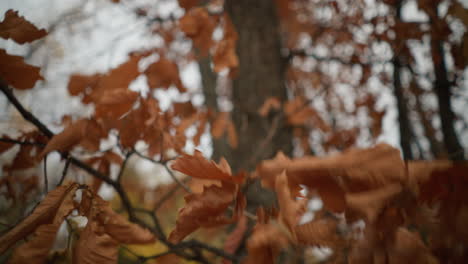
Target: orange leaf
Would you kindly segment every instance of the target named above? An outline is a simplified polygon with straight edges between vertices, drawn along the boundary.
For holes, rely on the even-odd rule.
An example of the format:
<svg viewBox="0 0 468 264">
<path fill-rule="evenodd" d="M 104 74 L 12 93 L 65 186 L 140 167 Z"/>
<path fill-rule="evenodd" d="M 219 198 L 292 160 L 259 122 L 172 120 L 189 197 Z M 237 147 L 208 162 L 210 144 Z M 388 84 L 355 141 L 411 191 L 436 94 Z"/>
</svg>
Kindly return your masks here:
<svg viewBox="0 0 468 264">
<path fill-rule="evenodd" d="M 205 159 L 200 151 L 196 150 L 193 156 L 185 154 L 175 160 L 171 167 L 175 170 L 179 171 L 192 177 L 201 179 L 218 180 L 229 182 L 234 182 L 238 183 L 242 182 L 243 178 L 243 174 L 241 173 L 234 176 L 231 175 L 229 165 L 227 165 L 227 168 L 222 168 L 220 164 L 217 164 L 213 161 L 209 161 Z"/>
<path fill-rule="evenodd" d="M 204 189 L 203 193 L 197 194 L 190 194 L 185 197 L 186 204 L 179 212 L 177 219 L 176 226 L 169 236 L 169 241 L 173 243 L 177 243 L 183 240 L 188 235 L 195 231 L 200 227 L 212 227 L 227 224 L 233 221 L 224 214 L 229 205 L 231 204 L 235 197 L 236 193 L 236 186 L 230 183 L 223 183 L 222 187 L 215 186 L 211 186 Z"/>
<path fill-rule="evenodd" d="M 113 211 L 110 206 L 109 203 L 103 200 L 98 196 L 93 199 L 95 199 L 99 210 L 98 217 L 98 221 L 103 227 L 104 231 L 117 241 L 121 243 L 130 244 L 142 244 L 153 243 L 155 239 L 154 235 L 148 230 L 143 228 L 136 224 L 130 222 L 121 215 L 118 214 Z"/>
<path fill-rule="evenodd" d="M 35 209 L 31 215 L 24 219 L 11 230 L 0 237 L 0 254 L 4 253 L 9 248 L 19 240 L 31 234 L 38 226 L 51 223 L 55 217 L 59 208 L 67 196 L 75 191 L 78 185 L 75 183 L 61 186 L 49 192 L 39 205 Z"/>
<path fill-rule="evenodd" d="M 80 234 L 79 240 L 75 244 L 73 255 L 73 264 L 93 264 L 97 263 L 108 264 L 113 264 L 117 263 L 118 251 L 118 243 L 112 237 L 107 234 L 102 232 L 102 228 L 96 221 L 89 220 L 84 230 Z"/>
<path fill-rule="evenodd" d="M 281 107 L 281 103 L 278 97 L 270 97 L 266 99 L 263 104 L 258 111 L 259 115 L 263 116 L 263 117 L 267 116 L 270 111 L 274 109 L 275 110 L 279 110 Z"/>
<path fill-rule="evenodd" d="M 216 22 L 214 18 L 208 13 L 206 9 L 200 7 L 194 8 L 187 12 L 179 21 L 179 26 L 182 31 L 189 37 L 193 40 L 195 47 L 199 49 L 203 55 L 207 54 L 213 42 L 212 38 L 212 34 L 216 26 Z"/>
<path fill-rule="evenodd" d="M 53 136 L 48 143 L 38 158 L 41 159 L 47 154 L 52 151 L 67 151 L 79 143 L 86 135 L 86 131 L 88 124 L 88 120 L 83 119 L 74 123 L 67 127 L 60 133 Z"/>
<path fill-rule="evenodd" d="M 25 90 L 33 88 L 37 80 L 43 80 L 43 78 L 40 74 L 40 68 L 35 66 L 30 65 L 25 63 L 22 57 L 7 54 L 4 49 L 0 49 L 0 77 L 4 80 L 10 85 L 17 89 Z"/>
<path fill-rule="evenodd" d="M 18 11 L 14 11 L 10 8 L 5 14 L 4 20 L 0 24 L 0 37 L 7 39 L 12 38 L 16 43 L 23 44 L 27 42 L 31 42 L 37 39 L 44 37 L 48 33 L 43 29 L 39 30 L 38 28 L 28 21 L 23 17 L 18 16 Z"/>
<path fill-rule="evenodd" d="M 303 245 L 320 246 L 330 247 L 335 249 L 340 246 L 344 245 L 344 240 L 339 237 L 338 225 L 337 221 L 331 218 L 322 219 L 314 220 L 298 226 L 296 226 L 295 231 L 298 242 Z"/>
<path fill-rule="evenodd" d="M 238 139 L 236 130 L 233 122 L 231 121 L 233 120 L 229 120 L 227 127 L 227 132 L 229 145 L 234 149 L 237 148 L 238 144 Z"/>
<path fill-rule="evenodd" d="M 239 221 L 237 224 L 235 229 L 229 234 L 224 243 L 224 251 L 231 254 L 235 254 L 236 251 L 240 245 L 241 242 L 248 227 L 248 221 L 246 216 L 243 216 Z M 232 262 L 225 259 L 223 259 L 223 264 L 229 264 Z"/>
<path fill-rule="evenodd" d="M 391 199 L 401 192 L 402 188 L 400 184 L 394 183 L 395 184 L 390 184 L 381 188 L 369 191 L 356 193 L 350 193 L 346 194 L 346 202 L 349 208 L 361 213 L 366 216 L 366 219 L 370 222 L 374 222 L 382 209 Z"/>
<path fill-rule="evenodd" d="M 62 200 L 60 205 L 56 212 L 51 215 L 53 218 L 52 223 L 39 226 L 32 237 L 26 242 L 15 249 L 12 256 L 8 262 L 14 264 L 25 263 L 45 263 L 49 252 L 53 245 L 59 228 L 66 217 L 75 209 L 75 205 L 73 199 L 78 186 L 77 184 L 72 184 L 70 189 L 67 189 L 65 196 Z"/>
<path fill-rule="evenodd" d="M 186 89 L 182 83 L 180 77 L 178 65 L 175 62 L 171 61 L 164 57 L 161 57 L 159 60 L 152 64 L 146 69 L 145 73 L 147 77 L 148 85 L 150 89 L 158 88 L 162 87 L 168 89 L 172 84 L 176 86 L 180 92 L 185 92 Z"/>
</svg>

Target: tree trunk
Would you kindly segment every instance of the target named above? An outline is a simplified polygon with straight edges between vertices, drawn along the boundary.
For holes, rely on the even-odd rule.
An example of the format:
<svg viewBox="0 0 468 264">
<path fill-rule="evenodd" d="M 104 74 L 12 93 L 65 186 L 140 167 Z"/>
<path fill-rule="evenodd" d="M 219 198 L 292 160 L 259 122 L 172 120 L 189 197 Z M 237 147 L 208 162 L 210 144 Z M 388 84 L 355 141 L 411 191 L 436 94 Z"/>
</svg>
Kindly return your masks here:
<svg viewBox="0 0 468 264">
<path fill-rule="evenodd" d="M 433 28 L 431 32 L 431 52 L 435 75 L 434 86 L 438 102 L 444 144 L 448 152 L 450 159 L 459 161 L 465 159 L 464 150 L 459 141 L 454 127 L 455 117 L 451 103 L 451 89 L 452 83 L 448 80 L 448 76 L 443 45 L 443 40 L 438 38 L 439 34 L 437 28 Z M 437 6 L 435 6 L 435 14 L 437 14 Z"/>
<path fill-rule="evenodd" d="M 279 23 L 276 11 L 275 1 L 269 0 L 226 0 L 225 7 L 239 35 L 237 46 L 237 53 L 240 63 L 238 74 L 232 83 L 232 97 L 233 107 L 232 116 L 239 138 L 239 146 L 234 149 L 221 142 L 214 142 L 214 158 L 224 156 L 232 166 L 234 170 L 243 169 L 252 170 L 259 161 L 273 156 L 280 150 L 289 155 L 292 151 L 292 134 L 291 129 L 286 127 L 280 122 L 275 122 L 275 117 L 264 118 L 257 113 L 259 108 L 268 97 L 275 96 L 284 101 L 287 97 L 285 82 L 285 62 L 281 55 L 281 42 L 279 30 Z"/>
<path fill-rule="evenodd" d="M 401 62 L 399 52 L 400 51 L 396 50 L 395 51 L 393 62 L 393 77 L 394 95 L 397 101 L 398 116 L 400 137 L 400 144 L 402 149 L 403 155 L 404 160 L 411 160 L 414 158 L 411 147 L 412 132 L 411 127 L 409 120 L 409 113 L 403 87 L 402 86 L 400 73 L 401 69 Z M 398 1 L 395 8 L 396 14 L 396 19 L 398 22 L 401 18 L 401 8 L 402 2 Z"/>
</svg>

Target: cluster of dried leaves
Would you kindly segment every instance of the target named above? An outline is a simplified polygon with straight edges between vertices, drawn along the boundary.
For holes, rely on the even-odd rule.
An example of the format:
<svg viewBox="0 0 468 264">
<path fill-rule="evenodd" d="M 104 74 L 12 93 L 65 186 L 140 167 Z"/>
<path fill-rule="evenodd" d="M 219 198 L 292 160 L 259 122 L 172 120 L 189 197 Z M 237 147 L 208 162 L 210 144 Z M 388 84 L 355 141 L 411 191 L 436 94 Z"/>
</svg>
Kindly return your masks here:
<svg viewBox="0 0 468 264">
<path fill-rule="evenodd" d="M 274 263 L 282 253 L 315 246 L 328 247 L 333 250 L 332 263 L 438 263 L 448 260 L 458 264 L 467 259 L 468 233 L 468 197 L 464 190 L 468 183 L 466 164 L 455 164 L 449 161 L 431 162 L 403 162 L 398 150 L 384 144 L 366 149 L 351 149 L 327 158 L 308 156 L 292 159 L 280 153 L 274 159 L 261 162 L 255 172 L 233 174 L 227 161 L 223 159 L 218 163 L 205 159 L 198 150 L 192 155 L 182 154 L 186 128 L 196 126 L 197 132 L 192 139 L 196 145 L 210 123 L 213 137 L 220 137 L 227 133 L 231 146 L 237 146 L 237 135 L 229 114 L 196 109 L 190 102 L 174 104 L 168 111 L 161 111 L 156 100 L 128 89 L 129 83 L 141 74 L 146 75 L 150 89 L 176 87 L 181 93 L 186 91 L 180 79 L 177 64 L 164 56 L 140 73 L 138 62 L 153 52 L 131 53 L 129 60 L 107 73 L 89 76 L 75 75 L 70 78 L 68 89 L 71 95 L 80 96 L 83 103 L 95 105 L 93 118 L 73 120 L 69 117 L 63 119 L 64 131 L 54 135 L 16 101 L 15 107 L 39 129 L 14 138 L 4 137 L 0 147 L 0 154 L 19 144 L 20 148 L 11 164 L 3 169 L 9 173 L 34 167 L 52 151 L 58 151 L 65 159 L 94 176 L 88 184 L 66 183 L 49 192 L 30 214 L 0 237 L 0 255 L 13 248 L 9 263 L 43 263 L 47 261 L 60 226 L 74 217 L 82 216 L 87 219 L 85 227 L 76 227 L 79 237 L 71 243 L 73 263 L 116 263 L 120 244 L 151 244 L 158 240 L 165 244 L 170 250 L 154 257 L 160 263 L 174 263 L 175 255 L 207 263 L 201 249 L 223 258 L 224 263 L 234 262 L 251 263 Z M 190 176 L 190 193 L 185 196 L 185 204 L 179 211 L 174 230 L 166 238 L 155 219 L 152 227 L 137 217 L 120 181 L 109 178 L 111 163 L 123 167 L 138 141 L 147 142 L 147 157 L 159 156 L 166 165 L 165 151 L 171 149 L 182 155 L 173 162 L 172 169 Z M 238 66 L 235 50 L 237 35 L 228 17 L 209 13 L 207 8 L 195 7 L 180 20 L 180 27 L 203 55 L 212 51 L 215 71 L 219 72 L 227 68 L 234 75 Z M 314 126 L 325 132 L 331 129 L 302 96 L 283 104 L 274 98 L 268 99 L 258 112 L 262 117 L 280 109 L 291 126 Z M 0 48 L 0 78 L 15 89 L 31 89 L 41 77 L 39 68 L 24 63 L 21 57 L 10 55 Z M 272 210 L 258 209 L 256 217 L 249 217 L 254 229 L 249 231 L 243 189 L 254 178 L 260 179 L 264 187 L 274 190 L 278 199 L 278 208 Z M 0 24 L 0 38 L 10 38 L 19 43 L 31 42 L 47 34 L 10 10 Z M 235 229 L 225 239 L 223 251 L 186 239 L 198 229 L 234 225 Z M 118 194 L 129 219 L 117 213 L 95 193 L 103 181 L 111 185 Z M 0 180 L 0 187 L 6 186 L 6 198 L 16 199 L 14 184 L 22 184 L 25 194 L 37 187 L 37 180 L 16 180 L 10 175 Z M 307 210 L 307 202 L 314 197 L 321 197 L 324 207 L 311 221 L 304 223 L 300 221 Z M 121 154 L 111 150 L 99 153 L 99 142 L 107 137 L 111 131 L 117 131 Z M 215 43 L 210 37 L 219 22 L 224 26 L 224 37 Z M 95 155 L 79 160 L 70 154 L 78 146 Z M 375 115 L 376 126 L 372 128 L 378 135 L 383 112 Z M 353 228 L 352 224 L 360 219 L 366 223 L 363 230 Z M 375 98 L 369 96 L 360 104 L 367 106 L 375 104 Z M 8 87 L 1 88 L 11 101 L 15 99 Z M 244 246 L 248 254 L 242 259 L 237 255 Z M 340 140 L 356 137 L 352 130 L 347 137 L 340 135 Z M 329 145 L 336 144 L 331 136 Z M 193 1 L 182 1 L 190 6 Z"/>
</svg>

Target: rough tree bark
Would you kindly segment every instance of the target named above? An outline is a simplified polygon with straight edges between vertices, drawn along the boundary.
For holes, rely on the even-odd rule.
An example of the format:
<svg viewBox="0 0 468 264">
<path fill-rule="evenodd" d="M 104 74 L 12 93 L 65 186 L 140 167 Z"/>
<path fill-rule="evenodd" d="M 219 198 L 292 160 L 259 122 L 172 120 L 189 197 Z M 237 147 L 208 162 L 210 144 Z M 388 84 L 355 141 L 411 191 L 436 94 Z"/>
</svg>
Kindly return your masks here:
<svg viewBox="0 0 468 264">
<path fill-rule="evenodd" d="M 434 68 L 435 78 L 433 86 L 436 92 L 439 109 L 443 138 L 444 143 L 449 155 L 450 159 L 458 161 L 465 160 L 464 150 L 459 140 L 454 127 L 455 119 L 455 115 L 452 109 L 451 98 L 451 90 L 452 82 L 449 82 L 444 50 L 443 41 L 438 36 L 443 35 L 436 26 L 431 29 L 431 52 Z M 437 5 L 435 5 L 434 14 L 438 14 Z M 431 20 L 438 19 L 433 17 L 432 16 Z"/>
<path fill-rule="evenodd" d="M 226 144 L 224 140 L 214 140 L 214 159 L 224 156 L 235 170 L 242 169 L 252 170 L 259 160 L 270 158 L 280 150 L 290 155 L 292 149 L 292 130 L 277 122 L 273 122 L 275 117 L 264 118 L 257 114 L 258 109 L 268 97 L 275 96 L 284 101 L 287 96 L 285 84 L 285 61 L 281 55 L 281 42 L 275 1 L 267 0 L 226 0 L 225 9 L 229 15 L 239 35 L 237 46 L 237 53 L 240 63 L 239 72 L 232 84 L 232 97 L 233 107 L 232 116 L 239 138 L 239 144 L 237 148 L 232 148 Z M 211 96 L 207 92 L 214 93 L 214 86 L 204 88 L 205 95 Z M 204 66 L 202 70 L 203 78 L 210 78 Z M 209 104 L 213 104 L 211 98 Z M 268 140 L 267 144 L 261 144 Z M 271 137 L 266 136 L 273 134 Z"/>
<path fill-rule="evenodd" d="M 399 51 L 395 51 L 394 57 L 392 62 L 393 64 L 393 77 L 394 95 L 397 101 L 398 117 L 400 137 L 400 143 L 403 154 L 403 158 L 406 160 L 411 160 L 414 158 L 411 147 L 412 131 L 409 119 L 409 113 L 406 99 L 403 86 L 402 86 L 400 73 L 401 69 L 401 59 L 399 54 Z M 395 9 L 396 15 L 395 17 L 397 21 L 401 20 L 401 15 L 402 1 L 397 1 Z"/>
<path fill-rule="evenodd" d="M 238 73 L 232 84 L 232 101 L 233 105 L 232 116 L 239 139 L 238 148 L 232 148 L 227 144 L 225 139 L 213 140 L 213 146 L 214 150 L 213 159 L 224 157 L 228 160 L 234 171 L 241 169 L 252 170 L 260 160 L 271 158 L 280 150 L 288 155 L 292 153 L 292 130 L 283 124 L 283 120 L 277 115 L 271 115 L 265 118 L 258 115 L 258 110 L 268 97 L 275 96 L 284 102 L 287 98 L 285 75 L 285 61 L 281 54 L 281 43 L 279 22 L 276 11 L 276 2 L 271 0 L 226 0 L 225 9 L 232 21 L 238 33 L 239 37 L 236 50 L 240 64 Z M 260 204 L 270 207 L 275 200 L 272 194 L 263 190 L 258 183 L 251 184 L 247 192 L 247 198 L 254 207 Z M 207 83 L 208 87 L 204 87 L 207 103 L 213 105 L 212 94 L 216 92 L 214 85 Z M 202 78 L 210 78 L 206 64 L 201 66 Z M 248 194 L 255 193 L 255 198 Z"/>
</svg>

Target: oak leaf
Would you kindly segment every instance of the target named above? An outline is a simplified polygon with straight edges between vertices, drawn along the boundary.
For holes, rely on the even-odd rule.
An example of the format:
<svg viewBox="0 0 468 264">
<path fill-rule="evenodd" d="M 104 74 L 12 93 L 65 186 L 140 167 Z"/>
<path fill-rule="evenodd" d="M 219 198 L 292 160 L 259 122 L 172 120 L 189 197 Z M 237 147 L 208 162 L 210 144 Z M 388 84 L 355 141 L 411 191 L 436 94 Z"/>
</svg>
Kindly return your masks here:
<svg viewBox="0 0 468 264">
<path fill-rule="evenodd" d="M 219 180 L 227 182 L 232 182 L 239 183 L 243 181 L 244 177 L 244 173 L 241 172 L 234 176 L 231 175 L 231 170 L 229 166 L 225 160 L 221 160 L 221 161 L 218 165 L 213 161 L 209 161 L 205 159 L 200 151 L 196 150 L 193 156 L 185 154 L 175 160 L 171 167 L 173 169 L 195 178 L 213 180 Z"/>
<path fill-rule="evenodd" d="M 39 157 L 41 160 L 44 156 L 53 151 L 58 151 L 60 152 L 69 150 L 80 142 L 86 135 L 86 129 L 88 125 L 88 120 L 83 119 L 76 122 L 65 128 L 62 132 L 57 134 L 52 137 L 45 147 Z"/>
<path fill-rule="evenodd" d="M 97 206 L 99 211 L 97 217 L 97 221 L 103 226 L 103 230 L 114 239 L 120 243 L 133 244 L 142 244 L 153 243 L 155 239 L 154 235 L 148 230 L 143 228 L 136 224 L 130 222 L 121 215 L 114 212 L 111 208 L 109 203 L 103 200 L 98 196 L 93 199 L 96 199 Z"/>
<path fill-rule="evenodd" d="M 52 222 L 49 224 L 45 224 L 38 227 L 31 238 L 26 242 L 15 249 L 9 263 L 16 264 L 25 263 L 23 264 L 32 263 L 45 263 L 47 259 L 48 254 L 52 247 L 56 238 L 56 235 L 62 223 L 65 219 L 76 207 L 73 200 L 78 186 L 77 184 L 72 184 L 66 193 L 64 198 L 63 198 L 59 207 L 54 214 Z"/>
<path fill-rule="evenodd" d="M 346 194 L 346 202 L 348 207 L 359 212 L 363 214 L 370 223 L 374 222 L 379 214 L 382 208 L 384 208 L 389 201 L 402 191 L 401 184 L 395 183 L 377 189 L 364 192 L 354 193 L 350 193 Z"/>
<path fill-rule="evenodd" d="M 61 186 L 49 192 L 47 195 L 28 217 L 24 219 L 11 230 L 0 238 L 0 255 L 4 252 L 19 240 L 29 235 L 37 228 L 42 225 L 51 223 L 57 213 L 57 211 L 67 196 L 75 191 L 78 185 L 74 183 Z"/>
<path fill-rule="evenodd" d="M 335 249 L 340 247 L 344 245 L 344 239 L 339 236 L 338 224 L 336 220 L 331 218 L 324 218 L 311 221 L 301 225 L 296 226 L 294 231 L 296 235 L 298 243 L 303 245 L 320 246 L 330 247 Z"/>
<path fill-rule="evenodd" d="M 146 69 L 145 73 L 147 77 L 147 82 L 150 89 L 158 88 L 162 87 L 168 89 L 171 85 L 175 85 L 180 92 L 185 92 L 186 90 L 185 86 L 181 82 L 178 65 L 174 62 L 162 56 L 159 60 L 152 64 Z"/>
<path fill-rule="evenodd" d="M 248 226 L 248 221 L 246 216 L 243 216 L 238 222 L 235 228 L 227 237 L 224 243 L 224 251 L 231 254 L 235 254 L 236 250 L 238 249 L 247 230 Z M 230 264 L 231 262 L 225 259 L 223 259 L 223 264 Z"/>
<path fill-rule="evenodd" d="M 40 68 L 32 65 L 26 64 L 21 56 L 8 55 L 4 49 L 0 49 L 0 77 L 10 85 L 17 89 L 25 90 L 33 88 L 37 80 L 44 80 L 40 73 Z"/>
<path fill-rule="evenodd" d="M 18 15 L 18 11 L 14 11 L 10 8 L 5 14 L 4 20 L 0 24 L 0 37 L 7 39 L 12 38 L 16 43 L 23 44 L 27 42 L 31 42 L 37 39 L 44 37 L 48 33 L 43 29 L 39 30 L 37 27 L 25 19 L 25 18 Z"/>
<path fill-rule="evenodd" d="M 223 183 L 222 187 L 214 186 L 206 187 L 202 193 L 198 194 L 190 194 L 185 197 L 186 205 L 179 210 L 175 229 L 169 234 L 169 240 L 173 243 L 177 243 L 183 240 L 187 236 L 201 227 L 212 227 L 230 223 L 235 219 L 230 219 L 225 215 L 225 211 L 235 198 L 237 190 L 235 185 L 231 183 Z"/>
</svg>

